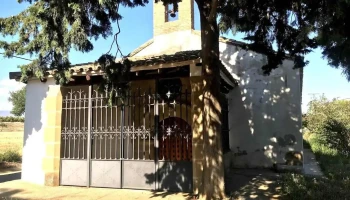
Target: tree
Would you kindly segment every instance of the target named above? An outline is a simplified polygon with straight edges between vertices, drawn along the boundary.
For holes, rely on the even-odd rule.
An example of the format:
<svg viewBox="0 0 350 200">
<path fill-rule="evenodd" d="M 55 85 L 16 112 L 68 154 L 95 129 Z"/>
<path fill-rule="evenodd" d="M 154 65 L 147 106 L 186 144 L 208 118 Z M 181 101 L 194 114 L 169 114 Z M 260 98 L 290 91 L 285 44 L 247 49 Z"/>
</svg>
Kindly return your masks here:
<svg viewBox="0 0 350 200">
<path fill-rule="evenodd" d="M 10 96 L 8 99 L 8 101 L 12 103 L 13 107 L 11 111 L 11 115 L 12 114 L 16 116 L 21 116 L 24 114 L 25 110 L 26 91 L 26 89 L 24 86 L 22 89 L 15 91 L 10 92 Z"/>
<path fill-rule="evenodd" d="M 220 92 L 214 87 L 219 84 L 219 36 L 220 30 L 224 32 L 232 29 L 246 33 L 248 42 L 247 48 L 266 54 L 269 62 L 263 67 L 266 74 L 270 73 L 272 69 L 277 68 L 285 58 L 292 56 L 295 62 L 295 67 L 303 67 L 308 63 L 304 59 L 304 55 L 319 45 L 323 50 L 323 54 L 332 66 L 341 67 L 350 81 L 350 45 L 349 30 L 345 28 L 350 24 L 348 11 L 350 7 L 350 2 L 346 0 L 324 0 L 320 1 L 310 0 L 293 0 L 289 1 L 267 0 L 195 0 L 198 6 L 200 17 L 202 55 L 202 64 L 204 68 L 204 78 L 196 83 L 203 88 L 202 98 L 198 116 L 202 116 L 204 125 L 200 132 L 204 137 L 203 142 L 208 148 L 203 148 L 203 153 L 206 157 L 203 163 L 203 179 L 199 194 L 205 198 L 211 198 L 212 196 L 223 197 L 222 160 L 222 152 L 220 148 L 220 138 L 221 110 L 219 102 Z M 90 39 L 112 35 L 111 24 L 121 19 L 118 10 L 120 5 L 129 7 L 142 6 L 150 2 L 146 0 L 19 0 L 20 3 L 24 1 L 32 3 L 26 10 L 15 16 L 0 19 L 0 32 L 5 35 L 19 35 L 19 40 L 12 42 L 0 41 L 0 48 L 4 49 L 6 56 L 23 55 L 28 53 L 35 55 L 36 59 L 29 64 L 21 67 L 22 73 L 22 81 L 26 82 L 29 76 L 36 76 L 41 79 L 45 79 L 45 70 L 54 69 L 58 71 L 55 76 L 58 83 L 65 84 L 69 79 L 69 53 L 72 47 L 84 53 L 94 49 Z M 130 63 L 126 57 L 121 63 L 114 63 L 115 58 L 108 53 L 97 59 L 106 72 L 103 84 L 108 85 L 110 89 L 124 87 L 115 81 L 114 77 L 118 76 L 126 70 L 114 70 L 121 68 L 128 69 Z M 173 4 L 174 12 L 177 11 L 179 0 L 154 0 L 166 4 Z M 120 26 L 114 36 L 118 47 L 117 38 Z"/>
</svg>

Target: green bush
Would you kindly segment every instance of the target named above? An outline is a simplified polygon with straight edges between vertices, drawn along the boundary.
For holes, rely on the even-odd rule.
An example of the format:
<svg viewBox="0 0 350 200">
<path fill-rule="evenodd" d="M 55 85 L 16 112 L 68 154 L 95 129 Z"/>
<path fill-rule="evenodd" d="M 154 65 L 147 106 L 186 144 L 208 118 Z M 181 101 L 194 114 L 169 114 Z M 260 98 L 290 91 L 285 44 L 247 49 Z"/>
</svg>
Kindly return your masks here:
<svg viewBox="0 0 350 200">
<path fill-rule="evenodd" d="M 338 152 L 347 156 L 350 155 L 350 145 L 349 147 L 350 139 L 350 101 L 346 100 L 329 100 L 323 96 L 313 100 L 309 105 L 309 109 L 307 114 L 303 117 L 304 121 L 303 123 L 310 132 L 312 137 L 317 137 L 320 143 L 333 149 L 336 149 Z"/>
<path fill-rule="evenodd" d="M 329 147 L 338 151 L 338 153 L 348 156 L 350 155 L 350 129 L 346 127 L 344 122 L 340 122 L 334 119 L 331 119 L 326 122 L 325 121 L 324 129 L 322 133 L 320 133 L 319 138 L 322 144 L 323 144 Z"/>
<path fill-rule="evenodd" d="M 350 101 L 346 100 L 339 100 L 335 99 L 331 100 L 328 99 L 323 96 L 318 98 L 314 98 L 309 104 L 309 109 L 307 114 L 302 118 L 307 121 L 304 123 L 310 131 L 314 133 L 318 133 L 322 132 L 327 121 L 331 119 L 337 120 L 339 122 L 344 124 L 348 129 L 350 126 Z"/>
<path fill-rule="evenodd" d="M 3 153 L 0 153 L 0 162 L 21 162 L 22 157 L 21 156 L 18 152 L 19 151 L 11 150 L 7 150 Z"/>
<path fill-rule="evenodd" d="M 307 177 L 300 174 L 285 174 L 282 178 L 282 191 L 284 195 L 284 199 L 293 200 L 322 200 L 324 199 L 331 200 L 350 199 L 350 193 L 348 189 L 350 186 L 350 182 L 347 180 L 342 181 L 333 179 Z"/>
<path fill-rule="evenodd" d="M 307 114 L 303 116 L 304 137 L 306 141 L 304 141 L 305 146 L 310 146 L 316 157 L 324 174 L 324 177 L 314 178 L 305 176 L 298 174 L 287 174 L 282 177 L 282 189 L 285 199 L 293 199 L 297 200 L 302 199 L 327 199 L 331 200 L 346 199 L 350 199 L 350 145 L 350 101 L 338 100 L 329 100 L 324 97 L 321 97 L 312 101 L 309 105 L 309 109 Z"/>
<path fill-rule="evenodd" d="M 19 117 L 8 116 L 4 117 L 0 117 L 0 122 L 24 122 L 24 117 Z"/>
<path fill-rule="evenodd" d="M 308 141 L 316 157 L 325 176 L 325 177 L 314 178 L 312 177 L 307 177 L 300 174 L 287 174 L 283 175 L 281 183 L 283 195 L 284 195 L 285 199 L 298 200 L 308 199 L 313 200 L 324 199 L 331 200 L 346 199 L 350 199 L 350 159 L 346 156 L 340 153 L 335 149 L 333 149 L 328 146 L 323 144 L 321 139 L 317 137 L 314 137 Z"/>
</svg>

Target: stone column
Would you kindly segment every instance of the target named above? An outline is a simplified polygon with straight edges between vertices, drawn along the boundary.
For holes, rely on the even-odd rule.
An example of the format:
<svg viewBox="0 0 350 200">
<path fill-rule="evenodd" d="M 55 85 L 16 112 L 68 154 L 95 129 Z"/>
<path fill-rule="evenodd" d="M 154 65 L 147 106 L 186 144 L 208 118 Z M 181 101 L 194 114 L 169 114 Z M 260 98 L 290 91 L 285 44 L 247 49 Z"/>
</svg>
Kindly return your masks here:
<svg viewBox="0 0 350 200">
<path fill-rule="evenodd" d="M 221 108 L 219 102 L 211 97 L 204 98 L 204 93 L 207 81 L 203 79 L 203 76 L 195 76 L 191 78 L 191 103 L 192 107 L 191 111 L 192 115 L 192 151 L 193 173 L 193 193 L 200 199 L 211 199 L 216 198 L 220 199 L 224 197 L 224 174 L 223 159 L 221 141 L 221 124 L 220 120 L 221 116 Z M 221 86 L 216 86 L 219 91 Z M 212 108 L 217 108 L 213 112 Z"/>
<path fill-rule="evenodd" d="M 45 152 L 45 156 L 43 159 L 43 170 L 45 174 L 45 185 L 50 186 L 59 186 L 60 153 L 61 131 L 61 124 L 62 102 L 62 96 L 61 91 L 59 85 L 51 85 L 48 90 L 46 99 L 45 100 L 45 111 L 47 115 L 46 124 L 44 124 L 44 134 Z"/>
<path fill-rule="evenodd" d="M 202 111 L 203 105 L 203 80 L 200 76 L 191 77 L 191 102 L 192 124 L 192 152 L 193 174 L 193 194 L 198 195 L 201 187 L 203 188 L 202 184 L 203 182 L 202 178 L 203 168 L 203 150 L 204 146 L 203 135 L 203 109 Z"/>
</svg>

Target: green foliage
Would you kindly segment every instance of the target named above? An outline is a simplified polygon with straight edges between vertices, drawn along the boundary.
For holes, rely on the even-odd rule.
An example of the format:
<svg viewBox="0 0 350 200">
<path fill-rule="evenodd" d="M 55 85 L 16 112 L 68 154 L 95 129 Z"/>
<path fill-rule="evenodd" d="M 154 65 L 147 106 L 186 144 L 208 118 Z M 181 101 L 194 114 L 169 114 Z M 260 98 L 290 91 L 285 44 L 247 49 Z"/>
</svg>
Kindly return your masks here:
<svg viewBox="0 0 350 200">
<path fill-rule="evenodd" d="M 307 128 L 311 133 L 311 134 L 304 143 L 310 146 L 316 157 L 325 176 L 317 178 L 306 177 L 302 175 L 288 174 L 283 176 L 282 183 L 282 190 L 285 196 L 285 199 L 293 199 L 297 200 L 302 199 L 308 199 L 312 200 L 325 199 L 335 200 L 342 199 L 350 199 L 350 159 L 349 155 L 350 151 L 349 145 L 350 139 L 350 119 L 349 115 L 350 107 L 350 101 L 338 100 L 329 100 L 322 96 L 318 98 L 315 98 L 309 105 L 308 113 L 303 117 Z"/>
<path fill-rule="evenodd" d="M 203 41 L 218 41 L 219 33 L 218 26 L 222 31 L 233 30 L 246 33 L 246 40 L 252 42 L 246 46 L 258 52 L 267 55 L 268 61 L 262 70 L 267 74 L 280 65 L 289 55 L 294 58 L 295 68 L 303 67 L 309 62 L 304 60 L 304 55 L 308 53 L 317 47 L 321 47 L 324 55 L 333 67 L 341 67 L 350 80 L 350 30 L 343 28 L 350 26 L 350 2 L 346 0 L 326 0 L 322 1 L 308 0 L 293 0 L 289 1 L 269 0 L 250 1 L 246 0 L 223 0 L 219 1 L 205 0 L 196 0 L 200 15 L 201 29 L 214 34 L 206 34 L 202 36 L 214 38 L 203 38 Z M 32 3 L 29 7 L 17 15 L 0 18 L 0 33 L 4 36 L 18 36 L 18 40 L 10 41 L 0 40 L 0 49 L 5 50 L 5 56 L 10 57 L 16 55 L 32 55 L 36 58 L 28 64 L 21 66 L 21 81 L 26 82 L 29 77 L 35 76 L 44 81 L 47 70 L 56 70 L 55 77 L 57 83 L 64 85 L 70 81 L 70 69 L 69 52 L 73 49 L 83 52 L 90 52 L 94 47 L 91 41 L 100 37 L 106 38 L 112 35 L 112 23 L 116 22 L 119 27 L 114 37 L 119 54 L 120 52 L 117 37 L 120 31 L 118 22 L 122 17 L 119 12 L 119 6 L 132 7 L 146 5 L 150 0 L 101 0 L 97 1 L 89 0 L 70 0 L 60 1 L 38 0 L 19 0 L 19 3 L 26 2 Z M 109 95 L 113 93 L 115 78 L 119 74 L 114 69 L 112 73 L 106 74 L 103 88 L 108 88 Z M 173 4 L 174 12 L 178 12 L 178 4 L 180 0 L 155 0 L 165 5 Z M 208 56 L 218 60 L 218 52 L 213 52 L 214 49 L 202 49 L 203 58 Z M 120 71 L 131 68 L 127 61 L 119 64 L 112 64 L 109 68 L 121 67 Z M 106 50 L 106 54 L 101 57 L 109 56 L 110 52 Z M 204 62 L 208 62 L 212 59 L 205 59 Z M 219 24 L 215 21 L 219 16 Z M 209 48 L 213 45 L 205 45 Z M 275 44 L 277 51 L 273 48 Z"/>
<path fill-rule="evenodd" d="M 322 133 L 324 130 L 326 122 L 332 119 L 342 123 L 347 127 L 350 127 L 350 101 L 344 100 L 328 100 L 326 97 L 322 96 L 314 99 L 309 103 L 309 109 L 307 115 L 307 124 L 308 122 L 307 128 L 312 132 L 316 134 Z"/>
<path fill-rule="evenodd" d="M 350 1 L 346 0 L 325 0 L 321 1 L 307 0 L 292 0 L 288 1 L 272 0 L 261 0 L 257 1 L 239 0 L 232 0 L 228 1 L 222 1 L 223 5 L 219 9 L 220 19 L 219 26 L 223 32 L 226 32 L 234 26 L 237 31 L 246 33 L 246 39 L 251 42 L 250 47 L 256 51 L 266 54 L 268 58 L 268 63 L 263 68 L 266 74 L 278 66 L 288 54 L 294 57 L 295 67 L 304 67 L 309 62 L 304 60 L 304 55 L 308 53 L 317 47 L 322 47 L 324 57 L 328 59 L 330 65 L 342 68 L 345 75 L 350 81 L 350 37 L 350 30 L 344 28 L 350 26 L 350 15 L 348 11 L 350 8 Z M 278 50 L 274 53 L 274 45 Z"/>
<path fill-rule="evenodd" d="M 127 90 L 129 87 L 130 76 L 129 72 L 131 65 L 128 59 L 123 59 L 122 62 L 115 62 L 116 58 L 114 56 L 107 54 L 101 56 L 98 60 L 98 62 L 105 73 L 104 73 L 102 82 L 98 88 L 100 92 L 108 92 L 109 94 L 109 100 L 108 105 L 112 105 L 115 100 L 117 96 L 122 97 L 121 99 L 123 99 L 126 95 Z M 119 81 L 114 81 L 117 80 Z"/>
<path fill-rule="evenodd" d="M 11 116 L 8 116 L 4 117 L 0 117 L 0 122 L 24 122 L 24 118 L 22 117 L 15 117 Z"/>
<path fill-rule="evenodd" d="M 307 141 L 310 143 L 312 151 L 314 152 L 316 157 L 325 176 L 317 178 L 308 177 L 298 174 L 287 174 L 283 176 L 282 183 L 282 191 L 285 195 L 285 199 L 297 200 L 302 199 L 308 199 L 312 200 L 325 199 L 335 200 L 342 199 L 350 199 L 350 192 L 348 189 L 350 186 L 350 159 L 342 154 L 338 153 L 338 151 L 327 146 L 320 142 L 319 138 L 315 137 Z"/>
<path fill-rule="evenodd" d="M 331 120 L 327 121 L 324 127 L 324 131 L 320 136 L 322 143 L 328 146 L 333 149 L 335 149 L 340 153 L 344 155 L 349 156 L 350 154 L 350 128 L 345 127 L 344 123 L 338 121 L 333 119 L 329 119 Z"/>
<path fill-rule="evenodd" d="M 149 0 L 137 0 L 131 1 L 127 0 L 117 1 L 111 0 L 89 1 L 78 1 L 74 0 L 60 1 L 34 0 L 22 0 L 18 3 L 25 2 L 32 3 L 28 8 L 17 15 L 4 18 L 0 18 L 0 31 L 4 36 L 9 35 L 13 36 L 18 35 L 20 39 L 11 42 L 0 40 L 0 48 L 5 50 L 6 56 L 30 54 L 37 56 L 34 61 L 26 65 L 21 66 L 22 74 L 21 78 L 23 82 L 27 81 L 28 77 L 35 76 L 44 80 L 46 71 L 52 69 L 59 71 L 56 76 L 57 83 L 63 84 L 68 82 L 69 78 L 65 76 L 70 66 L 69 57 L 69 53 L 72 48 L 78 51 L 85 52 L 90 52 L 93 48 L 92 40 L 101 37 L 106 38 L 112 34 L 112 23 L 121 18 L 120 14 L 118 13 L 119 3 L 124 6 L 132 7 L 137 6 L 143 6 Z"/>
<path fill-rule="evenodd" d="M 285 174 L 282 179 L 282 191 L 284 194 L 284 199 L 293 200 L 316 200 L 325 199 L 329 200 L 350 199 L 350 193 L 348 189 L 350 185 L 350 181 L 335 180 L 331 180 L 323 178 L 318 178 L 306 177 L 300 174 Z"/>
<path fill-rule="evenodd" d="M 21 116 L 24 114 L 25 110 L 26 91 L 26 87 L 23 87 L 23 88 L 17 91 L 10 92 L 10 96 L 8 99 L 8 101 L 12 103 L 13 107 L 11 113 L 12 114 L 16 116 Z"/>
<path fill-rule="evenodd" d="M 22 158 L 20 154 L 19 155 L 18 151 L 12 150 L 6 150 L 5 152 L 1 153 L 0 154 L 0 163 L 3 162 L 21 162 Z"/>
<path fill-rule="evenodd" d="M 323 96 L 322 96 L 317 99 L 312 100 L 309 105 L 309 110 L 307 114 L 304 118 L 307 128 L 311 133 L 315 137 L 319 140 L 319 142 L 333 149 L 335 149 L 340 153 L 347 156 L 350 154 L 350 114 L 350 101 L 344 100 L 329 100 Z"/>
</svg>

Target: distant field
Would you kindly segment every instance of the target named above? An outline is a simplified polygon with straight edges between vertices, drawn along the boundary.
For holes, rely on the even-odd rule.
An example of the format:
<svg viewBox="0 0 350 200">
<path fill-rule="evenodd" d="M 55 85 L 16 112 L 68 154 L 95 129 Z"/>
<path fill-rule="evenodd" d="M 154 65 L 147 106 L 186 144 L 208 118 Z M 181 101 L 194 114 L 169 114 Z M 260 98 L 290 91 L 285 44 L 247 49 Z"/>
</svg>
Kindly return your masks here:
<svg viewBox="0 0 350 200">
<path fill-rule="evenodd" d="M 17 150 L 21 153 L 22 153 L 23 141 L 23 131 L 24 127 L 23 123 L 17 122 L 7 122 L 9 123 L 5 123 L 7 127 L 0 128 L 0 152 L 2 152 L 6 150 L 7 149 L 12 149 Z"/>
<path fill-rule="evenodd" d="M 24 123 L 22 122 L 1 122 L 6 125 L 4 126 L 0 126 L 0 133 L 3 132 L 19 132 L 24 131 Z"/>
</svg>

